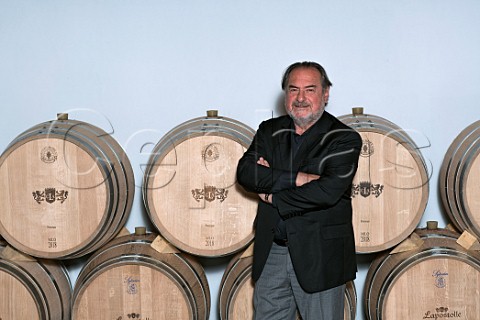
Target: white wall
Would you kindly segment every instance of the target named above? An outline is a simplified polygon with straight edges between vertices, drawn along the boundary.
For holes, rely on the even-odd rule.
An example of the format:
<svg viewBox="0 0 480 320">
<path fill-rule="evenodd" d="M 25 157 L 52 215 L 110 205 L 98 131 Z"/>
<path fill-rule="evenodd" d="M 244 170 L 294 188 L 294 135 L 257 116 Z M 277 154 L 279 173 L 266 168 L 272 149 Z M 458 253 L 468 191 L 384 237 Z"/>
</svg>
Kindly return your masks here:
<svg viewBox="0 0 480 320">
<path fill-rule="evenodd" d="M 351 106 L 365 106 L 365 112 L 383 117 L 414 133 L 413 137 L 431 164 L 430 197 L 421 225 L 428 220 L 438 220 L 443 227 L 448 222 L 442 208 L 437 190 L 438 173 L 448 146 L 464 127 L 479 119 L 480 83 L 480 2 L 473 0 L 322 1 L 248 0 L 239 1 L 85 0 L 72 1 L 0 0 L 0 151 L 18 134 L 38 123 L 54 119 L 57 112 L 69 112 L 71 118 L 89 122 L 107 130 L 111 123 L 114 138 L 125 148 L 133 165 L 138 187 L 142 178 L 141 166 L 148 158 L 139 151 L 142 144 L 157 141 L 168 131 L 184 121 L 204 115 L 207 109 L 218 109 L 220 114 L 240 121 L 256 129 L 260 120 L 281 113 L 280 79 L 283 71 L 290 63 L 301 60 L 314 60 L 323 64 L 334 84 L 328 110 L 336 116 L 351 113 Z M 225 261 L 205 260 L 212 296 L 211 319 L 217 319 L 217 292 Z M 127 227 L 132 232 L 135 226 L 147 223 L 140 192 L 138 188 Z M 358 298 L 358 319 L 363 319 L 362 296 L 363 282 L 371 257 L 359 256 L 360 269 L 356 283 Z M 82 263 L 72 263 L 70 270 L 74 280 Z"/>
</svg>

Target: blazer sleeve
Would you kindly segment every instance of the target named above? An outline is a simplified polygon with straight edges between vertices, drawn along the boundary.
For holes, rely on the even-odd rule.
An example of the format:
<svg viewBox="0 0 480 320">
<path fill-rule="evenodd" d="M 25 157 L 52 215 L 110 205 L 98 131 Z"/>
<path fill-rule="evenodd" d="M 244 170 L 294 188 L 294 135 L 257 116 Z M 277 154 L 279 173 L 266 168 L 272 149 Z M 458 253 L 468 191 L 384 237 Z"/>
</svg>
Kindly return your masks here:
<svg viewBox="0 0 480 320">
<path fill-rule="evenodd" d="M 319 168 L 318 172 L 312 172 L 320 175 L 320 178 L 302 186 L 280 191 L 273 195 L 273 204 L 278 210 L 282 218 L 285 219 L 312 211 L 327 209 L 335 205 L 340 199 L 347 195 L 358 166 L 358 160 L 362 142 L 359 134 L 355 131 L 347 130 L 340 135 L 334 138 L 328 147 L 328 152 L 318 157 L 313 156 L 307 163 L 309 168 Z M 299 171 L 304 171 L 301 167 Z"/>
<path fill-rule="evenodd" d="M 237 168 L 237 180 L 240 185 L 244 187 L 247 191 L 257 193 L 272 193 L 273 188 L 278 181 L 282 181 L 285 177 L 286 174 L 292 175 L 290 171 L 270 167 L 270 168 L 257 164 L 258 159 L 262 157 L 272 164 L 272 159 L 269 159 L 269 155 L 272 155 L 274 146 L 272 141 L 273 130 L 269 122 L 264 121 L 260 125 L 254 137 L 250 146 L 239 161 Z"/>
</svg>

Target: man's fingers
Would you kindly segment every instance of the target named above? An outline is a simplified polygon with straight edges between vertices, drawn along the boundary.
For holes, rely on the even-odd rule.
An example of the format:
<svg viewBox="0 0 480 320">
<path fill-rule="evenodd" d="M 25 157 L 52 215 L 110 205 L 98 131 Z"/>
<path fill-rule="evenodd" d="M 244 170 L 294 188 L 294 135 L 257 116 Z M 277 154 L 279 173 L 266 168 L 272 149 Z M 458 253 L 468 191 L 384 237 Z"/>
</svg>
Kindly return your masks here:
<svg viewBox="0 0 480 320">
<path fill-rule="evenodd" d="M 270 167 L 268 161 L 266 160 L 262 157 L 261 157 L 257 160 L 257 164 L 262 165 L 268 167 Z"/>
</svg>

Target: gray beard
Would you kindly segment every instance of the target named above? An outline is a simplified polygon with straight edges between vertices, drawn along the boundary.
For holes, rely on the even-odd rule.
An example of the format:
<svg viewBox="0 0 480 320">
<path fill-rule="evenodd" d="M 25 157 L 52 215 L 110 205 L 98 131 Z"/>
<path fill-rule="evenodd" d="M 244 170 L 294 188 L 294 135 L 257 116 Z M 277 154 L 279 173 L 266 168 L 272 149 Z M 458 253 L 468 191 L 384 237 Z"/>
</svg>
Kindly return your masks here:
<svg viewBox="0 0 480 320">
<path fill-rule="evenodd" d="M 291 111 L 287 112 L 289 116 L 293 119 L 295 125 L 299 127 L 304 129 L 308 128 L 318 121 L 322 115 L 324 110 L 319 110 L 318 112 L 310 115 L 306 117 L 295 117 Z"/>
</svg>

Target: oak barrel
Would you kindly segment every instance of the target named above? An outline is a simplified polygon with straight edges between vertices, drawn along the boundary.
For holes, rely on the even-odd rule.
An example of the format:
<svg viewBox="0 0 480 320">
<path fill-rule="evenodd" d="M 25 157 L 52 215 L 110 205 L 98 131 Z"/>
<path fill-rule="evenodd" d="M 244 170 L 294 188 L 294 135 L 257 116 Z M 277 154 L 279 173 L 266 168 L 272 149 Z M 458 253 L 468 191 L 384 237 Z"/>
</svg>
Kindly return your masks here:
<svg viewBox="0 0 480 320">
<path fill-rule="evenodd" d="M 456 319 L 480 319 L 480 251 L 467 250 L 457 243 L 459 234 L 446 229 L 418 229 L 413 233 L 421 240 L 417 246 L 405 251 L 394 253 L 383 252 L 372 263 L 366 276 L 364 290 L 364 309 L 368 320 L 395 319 L 437 319 L 441 318 Z"/>
<path fill-rule="evenodd" d="M 70 308 L 72 289 L 68 273 L 61 261 L 38 259 L 38 260 L 20 253 L 11 247 L 4 241 L 0 240 L 0 319 L 33 320 L 70 320 Z"/>
<path fill-rule="evenodd" d="M 338 117 L 341 121 L 358 131 L 362 138 L 363 143 L 359 160 L 358 169 L 353 181 L 352 190 L 353 219 L 356 248 L 357 253 L 372 253 L 382 251 L 395 246 L 406 238 L 415 230 L 423 215 L 427 204 L 429 192 L 429 178 L 425 161 L 418 147 L 406 131 L 390 121 L 378 116 L 363 113 L 363 109 L 355 108 L 352 114 Z"/>
<path fill-rule="evenodd" d="M 251 248 L 247 248 L 244 252 L 240 252 L 233 256 L 226 268 L 221 281 L 219 292 L 219 312 L 221 320 L 246 320 L 253 319 L 253 298 L 254 284 L 251 277 L 251 271 L 253 260 L 251 253 Z M 344 320 L 351 320 L 355 319 L 356 313 L 357 296 L 354 281 L 347 282 L 345 291 Z M 302 319 L 298 314 L 296 319 Z"/>
<path fill-rule="evenodd" d="M 197 256 L 216 257 L 227 255 L 239 251 L 250 243 L 254 236 L 253 226 L 258 200 L 244 191 L 236 182 L 236 169 L 238 161 L 250 144 L 254 134 L 252 129 L 238 121 L 225 117 L 218 116 L 216 112 L 211 112 L 205 117 L 194 118 L 177 126 L 160 139 L 152 151 L 144 176 L 143 189 L 144 203 L 150 219 L 163 237 L 181 250 Z"/>
<path fill-rule="evenodd" d="M 476 121 L 464 129 L 460 133 L 453 141 L 446 152 L 441 168 L 439 178 L 439 190 L 443 206 L 448 216 L 455 226 L 461 231 L 468 230 L 480 238 L 480 188 L 478 187 L 480 179 L 480 121 Z"/>
<path fill-rule="evenodd" d="M 127 156 L 119 144 L 103 130 L 85 122 L 70 120 L 65 116 L 58 119 L 39 124 L 18 135 L 8 146 L 0 158 L 0 233 L 13 247 L 32 256 L 53 259 L 67 259 L 80 257 L 94 251 L 114 237 L 126 222 L 132 206 L 135 188 L 132 168 Z"/>
<path fill-rule="evenodd" d="M 72 307 L 72 319 L 146 319 L 173 320 L 178 319 L 207 320 L 209 316 L 210 304 L 210 296 L 208 282 L 202 266 L 190 255 L 173 251 L 166 252 L 153 246 L 154 241 L 161 239 L 155 233 L 135 234 L 117 237 L 95 252 L 88 260 L 79 273 L 74 289 Z"/>
</svg>

